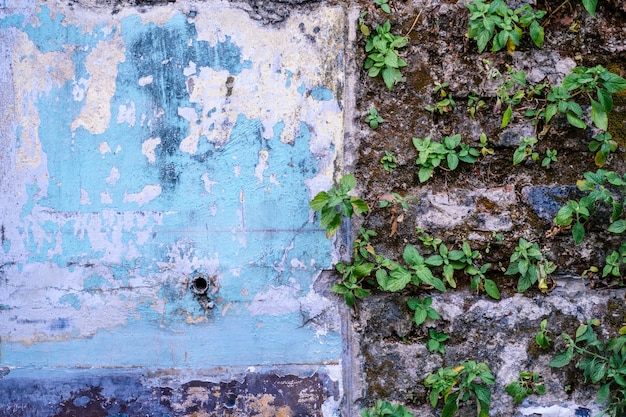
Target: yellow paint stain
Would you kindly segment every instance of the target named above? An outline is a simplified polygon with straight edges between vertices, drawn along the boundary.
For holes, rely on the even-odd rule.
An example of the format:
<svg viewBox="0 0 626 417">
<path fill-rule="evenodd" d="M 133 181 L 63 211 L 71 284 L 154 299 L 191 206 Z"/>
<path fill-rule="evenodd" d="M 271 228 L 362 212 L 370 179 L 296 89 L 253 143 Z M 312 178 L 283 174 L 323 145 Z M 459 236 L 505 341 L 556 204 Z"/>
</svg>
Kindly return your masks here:
<svg viewBox="0 0 626 417">
<path fill-rule="evenodd" d="M 101 41 L 88 56 L 86 60 L 86 68 L 91 76 L 90 82 L 87 88 L 85 104 L 80 114 L 72 123 L 71 127 L 72 131 L 81 126 L 93 134 L 103 134 L 109 126 L 111 115 L 110 102 L 116 90 L 117 65 L 125 60 L 125 46 L 123 40 L 118 31 L 116 35 L 109 40 Z"/>
</svg>

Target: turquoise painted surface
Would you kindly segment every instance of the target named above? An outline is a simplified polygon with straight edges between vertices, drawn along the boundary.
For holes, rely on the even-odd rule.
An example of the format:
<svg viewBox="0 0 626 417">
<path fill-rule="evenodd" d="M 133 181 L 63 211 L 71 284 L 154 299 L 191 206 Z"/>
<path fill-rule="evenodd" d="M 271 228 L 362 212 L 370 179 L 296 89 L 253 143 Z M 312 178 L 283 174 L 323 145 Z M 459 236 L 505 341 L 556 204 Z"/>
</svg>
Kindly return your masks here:
<svg viewBox="0 0 626 417">
<path fill-rule="evenodd" d="M 38 135 L 45 158 L 45 182 L 40 179 L 24 184 L 25 201 L 19 208 L 20 225 L 12 225 L 22 241 L 2 240 L 0 275 L 13 286 L 0 288 L 2 338 L 0 365 L 21 368 L 45 368 L 87 366 L 202 367 L 238 365 L 337 362 L 342 346 L 337 329 L 315 320 L 324 307 L 324 300 L 310 288 L 318 273 L 331 265 L 331 245 L 308 212 L 309 182 L 320 174 L 320 158 L 310 150 L 314 125 L 303 117 L 294 136 L 285 138 L 285 121 L 280 120 L 268 128 L 257 115 L 238 113 L 226 138 L 213 137 L 220 129 L 207 128 L 199 137 L 196 151 L 182 151 L 181 142 L 191 134 L 191 121 L 181 115 L 181 108 L 205 117 L 206 107 L 191 99 L 186 68 L 193 66 L 235 78 L 254 68 L 254 58 L 244 58 L 242 47 L 226 35 L 214 44 L 199 39 L 195 24 L 179 13 L 161 25 L 143 22 L 138 16 L 125 17 L 118 26 L 96 25 L 89 31 L 64 21 L 64 16 L 43 5 L 37 13 L 38 23 L 33 25 L 17 14 L 0 19 L 0 30 L 21 30 L 42 54 L 61 53 L 71 57 L 75 77 L 57 85 L 53 83 L 35 99 L 39 120 Z M 85 125 L 72 125 L 84 112 L 86 100 L 76 98 L 76 85 L 93 77 L 86 62 L 101 42 L 109 42 L 118 35 L 126 47 L 116 68 L 115 91 L 110 100 L 110 121 L 103 133 L 92 133 Z M 216 307 L 207 311 L 189 290 L 189 278 L 200 270 L 216 279 L 209 294 Z M 283 88 L 304 95 L 307 84 L 285 67 Z M 41 300 L 48 314 L 30 318 L 27 293 L 32 283 L 31 300 Z M 313 101 L 333 102 L 332 90 L 319 85 L 309 92 Z M 146 156 L 145 143 L 155 137 L 161 141 L 152 148 L 153 160 Z M 15 126 L 14 150 L 20 147 L 20 126 Z"/>
</svg>

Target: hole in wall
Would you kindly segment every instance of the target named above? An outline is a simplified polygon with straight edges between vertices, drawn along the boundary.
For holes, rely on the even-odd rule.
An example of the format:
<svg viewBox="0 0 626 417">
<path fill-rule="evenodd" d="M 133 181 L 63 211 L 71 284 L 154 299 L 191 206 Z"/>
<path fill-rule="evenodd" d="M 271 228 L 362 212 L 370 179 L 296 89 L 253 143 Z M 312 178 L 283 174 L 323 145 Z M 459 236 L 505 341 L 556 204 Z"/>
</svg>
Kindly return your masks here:
<svg viewBox="0 0 626 417">
<path fill-rule="evenodd" d="M 207 293 L 209 286 L 209 281 L 207 277 L 203 275 L 197 275 L 191 279 L 191 289 L 195 294 L 199 295 L 203 295 Z"/>
</svg>

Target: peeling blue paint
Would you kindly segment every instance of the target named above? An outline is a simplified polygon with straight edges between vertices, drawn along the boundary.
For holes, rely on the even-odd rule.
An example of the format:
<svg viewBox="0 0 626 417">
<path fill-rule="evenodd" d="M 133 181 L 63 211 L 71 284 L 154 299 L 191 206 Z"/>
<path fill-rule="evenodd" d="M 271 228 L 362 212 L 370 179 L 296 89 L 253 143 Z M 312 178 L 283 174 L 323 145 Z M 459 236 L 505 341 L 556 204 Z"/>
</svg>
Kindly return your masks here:
<svg viewBox="0 0 626 417">
<path fill-rule="evenodd" d="M 333 94 L 331 90 L 323 86 L 317 86 L 311 89 L 311 96 L 315 99 L 321 101 L 328 101 L 333 99 Z"/>
<path fill-rule="evenodd" d="M 233 113 L 224 126 L 214 124 L 202 130 L 194 151 L 180 149 L 196 123 L 181 116 L 181 108 L 200 119 L 206 107 L 192 100 L 187 69 L 194 67 L 237 89 L 239 80 L 258 70 L 253 53 L 235 37 L 218 33 L 214 44 L 200 39 L 195 24 L 181 13 L 157 25 L 132 14 L 113 25 L 94 25 L 93 32 L 67 22 L 63 15 L 44 5 L 36 15 L 40 23 L 23 25 L 24 16 L 16 14 L 0 19 L 0 27 L 25 32 L 41 53 L 61 53 L 74 67 L 73 77 L 47 84 L 34 101 L 38 117 L 38 136 L 42 149 L 42 161 L 19 191 L 24 198 L 16 213 L 20 224 L 14 227 L 14 241 L 2 239 L 3 276 L 26 281 L 45 271 L 39 295 L 50 312 L 40 317 L 21 317 L 3 298 L 0 307 L 3 334 L 0 364 L 25 373 L 20 375 L 39 379 L 41 369 L 103 368 L 198 368 L 292 364 L 336 364 L 341 356 L 341 338 L 336 328 L 319 326 L 306 308 L 307 296 L 323 298 L 312 289 L 313 279 L 331 264 L 331 243 L 309 216 L 309 184 L 331 160 L 333 143 L 322 165 L 319 148 L 313 153 L 317 118 L 299 109 L 286 109 L 284 114 L 272 120 L 243 106 L 224 107 L 234 96 L 220 97 L 207 114 Z M 76 86 L 96 82 L 88 64 L 95 50 L 119 47 L 123 43 L 123 56 L 112 70 L 117 72 L 110 99 L 110 118 L 102 133 L 76 122 L 90 104 Z M 332 101 L 334 92 L 323 86 L 312 88 L 310 98 L 300 70 L 280 68 L 272 68 L 278 90 L 289 88 L 295 102 Z M 215 308 L 206 307 L 188 287 L 192 274 L 200 270 L 212 278 L 208 298 Z M 85 394 L 72 398 L 73 407 L 89 409 L 94 398 Z M 29 325 L 36 337 L 14 333 L 18 325 Z M 126 415 L 126 409 L 105 408 L 102 412 L 112 416 Z M 28 137 L 17 128 L 15 142 L 25 147 Z M 147 141 L 155 139 L 152 155 L 144 147 Z M 26 283 L 13 284 L 16 291 L 27 291 Z M 267 86 L 256 85 L 250 90 L 262 93 Z M 339 112 L 329 105 L 319 112 Z M 287 121 L 287 113 L 298 115 Z"/>
</svg>

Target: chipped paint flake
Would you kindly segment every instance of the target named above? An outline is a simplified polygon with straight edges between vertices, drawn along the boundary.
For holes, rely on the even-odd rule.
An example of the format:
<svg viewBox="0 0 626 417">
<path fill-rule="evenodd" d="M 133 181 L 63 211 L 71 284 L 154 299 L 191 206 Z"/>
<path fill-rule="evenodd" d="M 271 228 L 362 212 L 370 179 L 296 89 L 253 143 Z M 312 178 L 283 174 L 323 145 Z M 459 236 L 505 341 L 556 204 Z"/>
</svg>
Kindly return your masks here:
<svg viewBox="0 0 626 417">
<path fill-rule="evenodd" d="M 147 158 L 149 163 L 154 164 L 156 161 L 156 156 L 155 151 L 157 146 L 161 144 L 161 139 L 157 137 L 158 138 L 151 138 L 146 139 L 142 144 L 142 154 Z"/>
<path fill-rule="evenodd" d="M 86 68 L 91 77 L 86 95 L 85 104 L 81 112 L 71 125 L 71 130 L 75 131 L 78 127 L 83 127 L 93 134 L 103 134 L 109 126 L 111 116 L 110 103 L 116 89 L 117 65 L 125 60 L 123 39 L 117 34 L 112 39 L 100 41 L 86 59 Z"/>
<path fill-rule="evenodd" d="M 141 192 L 137 193 L 124 193 L 124 202 L 126 203 L 133 202 L 139 204 L 140 207 L 148 203 L 158 197 L 162 193 L 162 188 L 160 184 L 156 184 L 152 185 L 147 185 L 143 188 Z"/>
</svg>

